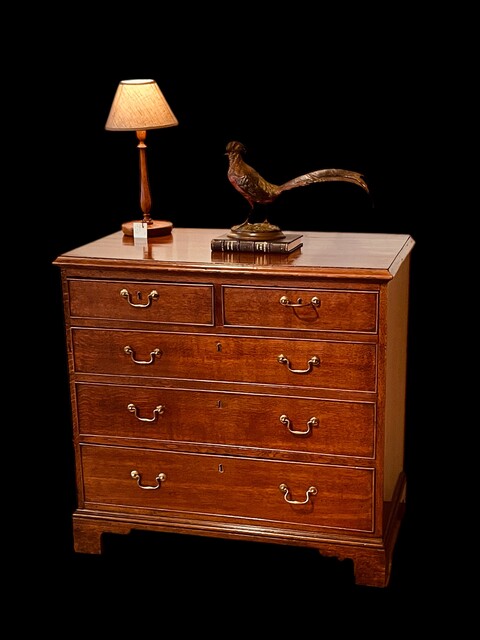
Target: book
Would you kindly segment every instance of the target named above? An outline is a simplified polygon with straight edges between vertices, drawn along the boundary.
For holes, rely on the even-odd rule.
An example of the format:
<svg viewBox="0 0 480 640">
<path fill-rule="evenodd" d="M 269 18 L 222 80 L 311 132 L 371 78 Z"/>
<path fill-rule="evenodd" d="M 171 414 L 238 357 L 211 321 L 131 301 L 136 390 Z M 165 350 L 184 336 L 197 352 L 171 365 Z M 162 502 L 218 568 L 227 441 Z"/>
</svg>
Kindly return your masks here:
<svg viewBox="0 0 480 640">
<path fill-rule="evenodd" d="M 272 240 L 238 239 L 229 237 L 228 234 L 224 234 L 211 240 L 211 248 L 212 252 L 239 252 L 262 253 L 290 253 L 303 246 L 303 234 L 285 233 L 285 237 L 280 239 Z"/>
</svg>

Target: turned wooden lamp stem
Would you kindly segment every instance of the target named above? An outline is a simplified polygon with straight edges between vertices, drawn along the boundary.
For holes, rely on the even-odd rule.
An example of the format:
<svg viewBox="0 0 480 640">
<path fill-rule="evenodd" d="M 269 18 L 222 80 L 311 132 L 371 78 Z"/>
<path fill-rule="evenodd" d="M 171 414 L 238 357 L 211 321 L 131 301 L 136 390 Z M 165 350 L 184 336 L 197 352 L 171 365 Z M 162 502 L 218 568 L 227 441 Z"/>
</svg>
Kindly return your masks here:
<svg viewBox="0 0 480 640">
<path fill-rule="evenodd" d="M 143 223 L 150 225 L 154 224 L 150 215 L 151 205 L 152 205 L 149 181 L 147 168 L 146 151 L 147 147 L 145 143 L 146 135 L 146 131 L 137 131 L 136 135 L 139 142 L 138 147 L 140 155 L 139 159 L 140 173 L 140 203 L 143 216 Z"/>
</svg>

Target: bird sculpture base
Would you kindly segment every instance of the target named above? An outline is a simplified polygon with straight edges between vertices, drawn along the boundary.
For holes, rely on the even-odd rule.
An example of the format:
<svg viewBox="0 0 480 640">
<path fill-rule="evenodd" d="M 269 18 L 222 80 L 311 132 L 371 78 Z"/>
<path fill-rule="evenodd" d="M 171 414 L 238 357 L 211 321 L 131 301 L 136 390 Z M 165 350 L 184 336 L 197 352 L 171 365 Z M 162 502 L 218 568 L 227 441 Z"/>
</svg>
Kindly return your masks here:
<svg viewBox="0 0 480 640">
<path fill-rule="evenodd" d="M 266 221 L 259 223 L 250 223 L 246 222 L 232 227 L 228 237 L 235 239 L 245 239 L 261 241 L 266 241 L 279 240 L 285 238 L 285 235 L 278 226 L 273 225 Z"/>
<path fill-rule="evenodd" d="M 145 223 L 147 227 L 147 237 L 154 237 L 165 236 L 171 234 L 173 227 L 173 223 L 169 221 L 157 221 L 153 220 L 148 224 Z M 134 223 L 142 223 L 142 220 L 137 220 L 128 222 L 122 224 L 122 231 L 125 235 L 130 236 L 134 236 Z"/>
</svg>

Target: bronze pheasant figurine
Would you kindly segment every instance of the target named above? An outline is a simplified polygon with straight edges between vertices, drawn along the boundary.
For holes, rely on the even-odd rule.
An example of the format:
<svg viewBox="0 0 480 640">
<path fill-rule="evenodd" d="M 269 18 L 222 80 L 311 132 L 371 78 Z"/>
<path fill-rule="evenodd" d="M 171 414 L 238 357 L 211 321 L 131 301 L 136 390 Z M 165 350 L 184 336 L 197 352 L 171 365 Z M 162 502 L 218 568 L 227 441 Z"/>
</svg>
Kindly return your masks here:
<svg viewBox="0 0 480 640">
<path fill-rule="evenodd" d="M 251 208 L 250 215 L 253 211 L 255 204 L 265 204 L 273 202 L 279 195 L 285 191 L 315 183 L 338 181 L 349 182 L 357 185 L 369 193 L 368 187 L 362 175 L 356 172 L 342 169 L 321 169 L 294 178 L 280 185 L 273 184 L 264 179 L 258 172 L 243 160 L 243 155 L 246 150 L 243 144 L 237 141 L 230 141 L 225 148 L 229 163 L 227 177 L 233 186 L 248 202 Z M 248 224 L 248 219 L 242 224 Z"/>
</svg>

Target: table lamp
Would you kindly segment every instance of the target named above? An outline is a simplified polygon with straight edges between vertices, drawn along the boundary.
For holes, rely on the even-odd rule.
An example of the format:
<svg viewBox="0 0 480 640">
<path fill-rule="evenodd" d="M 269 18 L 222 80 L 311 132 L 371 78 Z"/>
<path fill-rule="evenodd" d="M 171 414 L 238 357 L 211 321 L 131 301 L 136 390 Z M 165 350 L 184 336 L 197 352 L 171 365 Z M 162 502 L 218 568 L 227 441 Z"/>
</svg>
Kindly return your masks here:
<svg viewBox="0 0 480 640">
<path fill-rule="evenodd" d="M 139 142 L 137 146 L 140 154 L 140 204 L 143 215 L 143 219 L 122 223 L 122 230 L 125 235 L 130 236 L 134 235 L 134 223 L 141 223 L 147 227 L 147 237 L 169 235 L 174 225 L 170 221 L 162 220 L 153 220 L 150 215 L 151 205 L 151 196 L 147 168 L 145 139 L 147 130 L 176 126 L 178 122 L 165 99 L 157 83 L 151 79 L 121 80 L 118 86 L 105 127 L 109 131 L 135 131 Z"/>
</svg>

